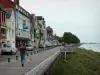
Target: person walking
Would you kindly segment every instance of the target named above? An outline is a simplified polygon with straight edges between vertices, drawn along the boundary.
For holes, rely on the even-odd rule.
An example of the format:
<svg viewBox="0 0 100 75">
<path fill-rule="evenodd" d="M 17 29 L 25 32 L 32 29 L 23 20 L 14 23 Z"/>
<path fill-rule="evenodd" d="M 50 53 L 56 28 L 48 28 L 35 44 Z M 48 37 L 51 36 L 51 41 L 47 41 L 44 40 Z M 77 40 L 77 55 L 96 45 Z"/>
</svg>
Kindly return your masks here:
<svg viewBox="0 0 100 75">
<path fill-rule="evenodd" d="M 19 51 L 20 50 L 21 61 L 22 67 L 24 67 L 25 57 L 26 50 L 26 46 L 23 44 L 21 44 L 20 47 Z"/>
</svg>

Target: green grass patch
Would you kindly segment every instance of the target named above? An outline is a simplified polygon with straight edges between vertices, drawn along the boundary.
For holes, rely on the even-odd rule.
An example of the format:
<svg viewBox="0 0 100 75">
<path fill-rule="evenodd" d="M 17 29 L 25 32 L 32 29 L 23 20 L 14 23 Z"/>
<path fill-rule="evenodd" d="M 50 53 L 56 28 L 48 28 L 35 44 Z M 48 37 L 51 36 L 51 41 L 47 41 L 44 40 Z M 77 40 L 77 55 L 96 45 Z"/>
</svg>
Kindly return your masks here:
<svg viewBox="0 0 100 75">
<path fill-rule="evenodd" d="M 67 56 L 67 61 L 69 62 L 65 63 L 60 61 L 56 64 L 56 69 L 54 73 L 52 74 L 55 75 L 100 75 L 100 52 L 94 52 L 91 50 L 87 50 L 78 48 L 77 47 L 76 52 L 75 54 L 67 54 L 66 58 Z"/>
</svg>

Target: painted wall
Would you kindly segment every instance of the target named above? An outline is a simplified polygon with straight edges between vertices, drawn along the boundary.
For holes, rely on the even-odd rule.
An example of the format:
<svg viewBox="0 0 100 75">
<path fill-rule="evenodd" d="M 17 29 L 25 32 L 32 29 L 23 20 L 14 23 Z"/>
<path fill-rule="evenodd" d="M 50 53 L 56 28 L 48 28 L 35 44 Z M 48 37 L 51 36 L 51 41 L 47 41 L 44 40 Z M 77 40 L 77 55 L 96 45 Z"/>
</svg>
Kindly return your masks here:
<svg viewBox="0 0 100 75">
<path fill-rule="evenodd" d="M 30 35 L 30 19 L 21 13 L 20 14 L 20 11 L 18 15 L 18 11 L 16 14 L 18 17 L 18 24 L 16 28 L 18 29 L 16 29 L 17 31 L 17 36 L 20 37 L 31 38 Z M 24 24 L 29 27 L 27 28 L 29 29 L 25 30 L 23 29 L 23 24 Z M 16 20 L 17 20 L 17 19 L 16 18 Z"/>
<path fill-rule="evenodd" d="M 7 27 L 8 27 L 6 35 L 7 35 L 7 36 L 6 40 L 10 42 L 8 43 L 10 43 L 12 47 L 15 47 L 15 18 L 14 11 L 12 9 L 11 17 L 10 18 L 6 20 Z"/>
</svg>

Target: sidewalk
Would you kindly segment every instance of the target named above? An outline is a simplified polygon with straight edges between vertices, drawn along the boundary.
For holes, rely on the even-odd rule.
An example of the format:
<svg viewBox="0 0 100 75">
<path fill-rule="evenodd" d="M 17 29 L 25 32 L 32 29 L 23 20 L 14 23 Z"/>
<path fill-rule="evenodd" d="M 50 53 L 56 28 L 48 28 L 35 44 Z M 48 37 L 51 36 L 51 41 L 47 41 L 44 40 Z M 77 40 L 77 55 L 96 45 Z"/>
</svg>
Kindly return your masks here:
<svg viewBox="0 0 100 75">
<path fill-rule="evenodd" d="M 44 61 L 46 59 L 51 56 L 56 52 L 61 49 L 59 48 L 61 47 L 56 47 L 56 48 L 48 50 L 35 54 L 33 54 L 30 58 L 30 56 L 26 58 L 25 62 L 25 66 L 23 68 L 21 65 L 20 60 L 19 60 L 15 62 L 10 63 L 0 66 L 0 75 L 21 75 L 25 74 L 30 71 L 30 70 L 34 68 Z M 30 60 L 31 57 L 31 62 Z"/>
</svg>

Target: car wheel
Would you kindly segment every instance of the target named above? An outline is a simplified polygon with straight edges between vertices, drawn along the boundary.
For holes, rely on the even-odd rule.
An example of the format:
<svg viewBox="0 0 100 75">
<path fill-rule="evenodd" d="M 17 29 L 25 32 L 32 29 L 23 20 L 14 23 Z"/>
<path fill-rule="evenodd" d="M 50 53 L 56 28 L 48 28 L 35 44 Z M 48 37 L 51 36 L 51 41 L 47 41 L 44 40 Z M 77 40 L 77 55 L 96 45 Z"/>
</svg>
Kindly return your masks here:
<svg viewBox="0 0 100 75">
<path fill-rule="evenodd" d="M 12 49 L 10 53 L 12 54 L 10 55 L 13 55 Z"/>
<path fill-rule="evenodd" d="M 5 54 L 3 53 L 5 52 L 1 52 L 1 55 Z"/>
</svg>

